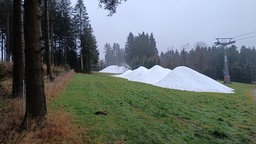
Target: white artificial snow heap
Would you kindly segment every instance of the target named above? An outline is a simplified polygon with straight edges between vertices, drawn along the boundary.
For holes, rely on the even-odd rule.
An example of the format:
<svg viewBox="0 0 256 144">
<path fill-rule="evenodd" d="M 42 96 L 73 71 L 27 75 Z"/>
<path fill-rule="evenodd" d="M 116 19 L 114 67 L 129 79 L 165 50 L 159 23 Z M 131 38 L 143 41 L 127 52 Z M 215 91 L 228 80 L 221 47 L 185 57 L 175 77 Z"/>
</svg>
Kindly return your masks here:
<svg viewBox="0 0 256 144">
<path fill-rule="evenodd" d="M 196 71 L 190 68 L 184 66 L 180 66 L 176 68 L 173 70 L 167 69 L 157 65 L 149 69 L 142 67 L 142 66 L 134 70 L 133 71 L 129 70 L 122 74 L 115 77 L 118 77 L 125 78 L 131 81 L 135 81 L 150 84 L 161 87 L 166 88 L 181 90 L 199 92 L 207 92 L 228 93 L 234 93 L 234 89 L 232 89 Z"/>
<path fill-rule="evenodd" d="M 180 66 L 176 68 L 162 79 L 162 80 L 157 83 L 156 86 L 158 86 L 166 88 L 182 90 L 200 92 L 208 92 L 227 93 L 234 93 L 232 89 L 198 72 L 194 70 L 184 66 Z"/>
<path fill-rule="evenodd" d="M 110 66 L 109 66 L 98 72 L 106 73 L 110 73 L 117 74 L 123 73 L 129 69 L 123 66 L 113 65 L 112 65 Z"/>
<path fill-rule="evenodd" d="M 125 78 L 131 81 L 137 81 L 137 79 L 138 79 L 147 73 L 148 73 L 149 70 L 146 68 L 142 66 L 140 66 L 140 67 L 132 71 L 123 77 L 124 78 Z"/>
<path fill-rule="evenodd" d="M 155 84 L 161 80 L 170 72 L 172 71 L 169 69 L 164 68 L 158 65 L 155 65 L 155 66 L 148 70 L 148 72 L 147 72 L 141 76 L 136 78 L 136 79 L 133 80 L 136 81 L 149 84 Z"/>
</svg>

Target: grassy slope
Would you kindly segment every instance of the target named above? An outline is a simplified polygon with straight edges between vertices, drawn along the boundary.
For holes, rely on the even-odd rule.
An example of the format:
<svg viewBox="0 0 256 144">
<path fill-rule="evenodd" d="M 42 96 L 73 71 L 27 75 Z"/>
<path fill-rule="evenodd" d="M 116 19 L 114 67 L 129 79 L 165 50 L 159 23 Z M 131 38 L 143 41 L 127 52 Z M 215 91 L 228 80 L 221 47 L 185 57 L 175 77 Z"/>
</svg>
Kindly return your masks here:
<svg viewBox="0 0 256 144">
<path fill-rule="evenodd" d="M 127 143 L 251 143 L 255 140 L 256 130 L 255 120 L 256 116 L 256 107 L 255 102 L 249 92 L 252 87 L 252 85 L 234 83 L 230 86 L 237 90 L 235 94 L 199 93 L 172 90 L 159 88 L 149 85 L 134 82 L 130 82 L 126 80 L 102 75 L 87 75 L 77 74 L 70 82 L 65 91 L 55 100 L 50 105 L 50 109 L 62 108 L 66 111 L 70 112 L 73 117 L 75 122 L 87 129 L 87 133 L 92 143 L 114 143 L 124 141 Z M 97 111 L 105 111 L 109 114 L 107 116 L 97 115 L 93 114 Z"/>
</svg>

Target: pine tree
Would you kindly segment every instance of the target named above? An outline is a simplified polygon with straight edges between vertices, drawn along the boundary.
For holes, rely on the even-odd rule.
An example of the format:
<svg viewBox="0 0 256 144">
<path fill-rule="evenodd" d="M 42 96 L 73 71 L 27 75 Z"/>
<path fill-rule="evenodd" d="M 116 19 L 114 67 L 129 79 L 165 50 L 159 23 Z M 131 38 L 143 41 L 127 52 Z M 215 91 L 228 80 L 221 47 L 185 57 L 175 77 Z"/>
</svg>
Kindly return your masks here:
<svg viewBox="0 0 256 144">
<path fill-rule="evenodd" d="M 82 33 L 85 27 L 88 27 L 89 23 L 89 19 L 87 11 L 85 6 L 83 2 L 83 0 L 77 0 L 77 2 L 74 8 L 73 13 L 73 19 L 74 25 L 76 28 L 77 29 L 76 32 L 79 36 L 79 38 Z"/>
<path fill-rule="evenodd" d="M 91 26 L 90 25 L 87 27 L 85 27 L 81 36 L 81 53 L 83 60 L 84 68 L 84 72 L 89 73 L 91 73 L 92 68 L 97 66 L 98 61 L 99 57 L 99 53 L 97 49 L 97 44 L 95 36 L 91 33 L 93 33 Z"/>
<path fill-rule="evenodd" d="M 125 57 L 126 61 L 129 65 L 131 64 L 131 60 L 134 56 L 133 51 L 134 53 L 134 49 L 135 45 L 134 47 L 135 42 L 135 38 L 133 34 L 130 32 L 127 38 L 127 41 L 125 47 Z"/>
<path fill-rule="evenodd" d="M 73 10 L 73 20 L 75 33 L 76 37 L 76 41 L 78 50 L 80 50 L 80 55 L 81 59 L 83 58 L 82 49 L 82 36 L 84 29 L 86 29 L 89 25 L 89 19 L 87 11 L 85 6 L 83 2 L 83 0 L 77 0 L 77 2 Z M 83 64 L 81 61 L 81 68 L 82 72 L 84 69 Z"/>
</svg>

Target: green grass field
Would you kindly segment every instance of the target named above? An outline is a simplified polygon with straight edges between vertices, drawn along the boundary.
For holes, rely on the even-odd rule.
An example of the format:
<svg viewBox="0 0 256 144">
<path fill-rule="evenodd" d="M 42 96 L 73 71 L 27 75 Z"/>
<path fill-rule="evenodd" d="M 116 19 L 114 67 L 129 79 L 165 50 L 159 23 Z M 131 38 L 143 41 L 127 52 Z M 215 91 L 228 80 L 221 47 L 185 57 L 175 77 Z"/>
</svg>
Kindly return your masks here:
<svg viewBox="0 0 256 144">
<path fill-rule="evenodd" d="M 154 143 L 210 143 L 256 143 L 256 102 L 251 94 L 251 92 L 254 87 L 253 85 L 235 83 L 228 85 L 236 90 L 236 94 L 200 93 L 190 92 L 165 89 L 145 84 L 128 81 L 124 79 L 112 77 L 100 74 L 87 75 L 81 74 L 76 74 L 72 79 L 63 93 L 49 104 L 50 110 L 63 109 L 71 114 L 74 122 L 80 126 L 86 128 L 86 133 L 91 143 L 120 143 L 122 142 L 134 144 L 145 143 L 145 144 Z M 108 115 L 94 115 L 98 111 L 106 112 Z"/>
</svg>

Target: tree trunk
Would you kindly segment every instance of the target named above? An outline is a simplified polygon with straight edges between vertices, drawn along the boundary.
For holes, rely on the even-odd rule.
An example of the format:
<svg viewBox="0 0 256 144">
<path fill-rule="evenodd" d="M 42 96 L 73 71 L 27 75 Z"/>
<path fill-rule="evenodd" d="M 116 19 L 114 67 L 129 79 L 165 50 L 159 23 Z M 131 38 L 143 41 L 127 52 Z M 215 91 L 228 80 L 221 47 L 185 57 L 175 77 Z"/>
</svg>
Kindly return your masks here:
<svg viewBox="0 0 256 144">
<path fill-rule="evenodd" d="M 49 19 L 50 33 L 50 39 L 51 43 L 50 41 L 51 45 L 51 61 L 54 66 L 56 65 L 55 60 L 54 52 L 54 48 L 53 33 L 53 24 L 52 19 Z"/>
<path fill-rule="evenodd" d="M 13 57 L 13 79 L 12 92 L 12 96 L 15 97 L 22 96 L 23 92 L 23 86 L 24 74 L 25 66 L 24 51 L 22 35 L 22 24 L 21 5 L 21 0 L 16 0 L 14 1 L 13 2 L 14 15 L 13 27 L 14 33 L 12 34 L 16 37 L 14 38 Z"/>
<path fill-rule="evenodd" d="M 41 21 L 40 6 L 40 0 L 25 0 L 24 8 L 25 12 L 24 28 L 25 36 L 25 65 L 26 87 L 26 111 L 24 119 L 21 125 L 21 129 L 26 129 L 30 127 L 30 123 L 34 121 L 36 122 L 38 126 L 43 126 L 46 122 L 45 120 L 47 112 L 46 105 L 46 99 L 44 91 L 44 87 L 42 71 L 42 66 L 41 43 L 40 41 L 41 37 L 41 24 L 40 19 Z"/>
<path fill-rule="evenodd" d="M 1 58 L 3 63 L 4 59 L 4 33 L 2 31 L 1 36 L 1 43 L 2 41 L 1 46 Z"/>
<path fill-rule="evenodd" d="M 45 42 L 46 52 L 46 56 L 47 72 L 47 77 L 48 75 L 51 81 L 54 79 L 51 72 L 51 51 L 50 36 L 49 19 L 49 15 L 48 4 L 48 0 L 44 0 L 44 8 L 45 16 L 44 14 L 45 18 L 45 24 L 44 22 L 45 31 Z"/>
<path fill-rule="evenodd" d="M 5 60 L 6 62 L 10 62 L 10 12 L 8 9 L 7 18 L 7 23 L 6 21 L 7 25 L 7 37 L 6 35 L 7 38 L 6 43 Z"/>
</svg>

